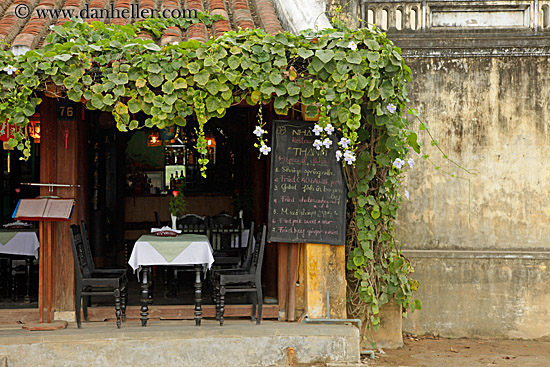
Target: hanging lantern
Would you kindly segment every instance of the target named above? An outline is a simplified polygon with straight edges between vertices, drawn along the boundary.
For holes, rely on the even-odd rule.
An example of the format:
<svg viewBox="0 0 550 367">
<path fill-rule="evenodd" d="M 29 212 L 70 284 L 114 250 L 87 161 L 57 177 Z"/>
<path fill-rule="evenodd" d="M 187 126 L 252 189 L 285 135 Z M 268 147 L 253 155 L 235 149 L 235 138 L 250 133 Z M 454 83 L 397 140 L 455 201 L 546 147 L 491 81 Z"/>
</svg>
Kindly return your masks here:
<svg viewBox="0 0 550 367">
<path fill-rule="evenodd" d="M 216 142 L 215 137 L 213 133 L 214 132 L 209 132 L 205 135 L 206 143 L 207 141 L 207 146 L 208 148 L 212 148 L 216 146 Z"/>
<path fill-rule="evenodd" d="M 34 114 L 36 115 L 31 116 L 29 120 L 28 131 L 30 137 L 33 138 L 35 143 L 40 143 L 41 132 L 40 121 L 40 115 L 38 114 Z"/>
<path fill-rule="evenodd" d="M 162 141 L 160 138 L 160 134 L 157 130 L 156 132 L 152 132 L 148 137 L 148 146 L 150 147 L 154 147 L 161 146 L 162 142 Z"/>
</svg>

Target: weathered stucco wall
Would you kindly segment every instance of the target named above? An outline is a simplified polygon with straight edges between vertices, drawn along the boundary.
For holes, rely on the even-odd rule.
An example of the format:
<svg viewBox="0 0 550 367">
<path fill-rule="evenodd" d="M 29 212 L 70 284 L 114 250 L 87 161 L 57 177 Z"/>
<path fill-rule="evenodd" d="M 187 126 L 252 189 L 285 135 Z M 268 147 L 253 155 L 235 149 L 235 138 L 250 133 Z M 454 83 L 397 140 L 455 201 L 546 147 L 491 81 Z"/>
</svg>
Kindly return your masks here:
<svg viewBox="0 0 550 367">
<path fill-rule="evenodd" d="M 404 320 L 403 330 L 420 334 L 436 334 L 448 336 L 534 338 L 550 336 L 550 199 L 548 187 L 550 183 L 550 60 L 547 55 L 526 52 L 523 56 L 492 56 L 487 51 L 483 57 L 438 57 L 423 50 L 406 59 L 414 74 L 409 86 L 410 106 L 418 110 L 442 148 L 452 159 L 475 173 L 470 175 L 449 164 L 431 145 L 427 133 L 419 131 L 425 150 L 442 170 L 437 170 L 414 153 L 416 166 L 406 173 L 405 187 L 410 193 L 410 200 L 405 200 L 396 225 L 397 234 L 417 270 L 414 277 L 421 282 L 417 296 L 423 301 L 423 309 Z M 443 169 L 464 178 L 453 178 Z"/>
<path fill-rule="evenodd" d="M 406 186 L 411 196 L 411 201 L 405 200 L 397 228 L 400 239 L 407 244 L 407 248 L 484 249 L 550 249 L 550 164 L 550 128 L 550 59 L 546 57 L 472 57 L 468 58 L 413 58 L 406 60 L 415 74 L 409 88 L 412 106 L 418 110 L 445 152 L 463 166 L 477 173 L 470 176 L 447 163 L 430 144 L 427 134 L 420 131 L 424 146 L 436 164 L 467 179 L 457 179 L 437 170 L 416 156 L 417 166 L 408 173 Z"/>
</svg>

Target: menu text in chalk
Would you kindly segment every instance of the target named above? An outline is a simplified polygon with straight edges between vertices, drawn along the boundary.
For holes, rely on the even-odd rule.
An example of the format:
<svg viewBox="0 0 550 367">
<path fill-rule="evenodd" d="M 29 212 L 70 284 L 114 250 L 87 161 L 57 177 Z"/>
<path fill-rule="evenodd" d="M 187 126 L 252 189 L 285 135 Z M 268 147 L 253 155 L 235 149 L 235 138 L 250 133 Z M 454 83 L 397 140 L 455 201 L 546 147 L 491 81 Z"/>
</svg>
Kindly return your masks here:
<svg viewBox="0 0 550 367">
<path fill-rule="evenodd" d="M 318 150 L 312 145 L 316 137 L 312 131 L 313 123 L 301 121 L 273 121 L 273 140 L 268 221 L 269 226 L 268 242 L 315 243 L 344 245 L 346 226 L 345 217 L 347 196 L 341 163 L 336 160 L 335 151 L 337 140 L 334 135 L 332 148 Z"/>
</svg>

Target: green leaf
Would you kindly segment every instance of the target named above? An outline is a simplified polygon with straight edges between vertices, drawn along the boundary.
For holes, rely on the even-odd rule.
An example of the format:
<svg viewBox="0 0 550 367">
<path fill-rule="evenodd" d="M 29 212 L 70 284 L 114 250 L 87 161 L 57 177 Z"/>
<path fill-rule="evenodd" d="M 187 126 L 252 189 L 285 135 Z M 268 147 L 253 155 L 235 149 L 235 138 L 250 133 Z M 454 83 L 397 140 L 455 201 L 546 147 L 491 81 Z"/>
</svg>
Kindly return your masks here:
<svg viewBox="0 0 550 367">
<path fill-rule="evenodd" d="M 324 64 L 318 57 L 314 57 L 311 62 L 310 65 L 316 73 L 317 72 L 318 72 L 324 68 Z"/>
<path fill-rule="evenodd" d="M 162 91 L 166 94 L 170 94 L 174 92 L 175 88 L 173 83 L 171 81 L 167 81 L 163 84 L 162 89 Z"/>
<path fill-rule="evenodd" d="M 137 99 L 133 98 L 128 101 L 128 107 L 130 112 L 133 113 L 137 113 L 142 109 L 141 102 Z"/>
<path fill-rule="evenodd" d="M 163 70 L 162 69 L 159 64 L 155 63 L 151 63 L 147 68 L 147 71 L 150 73 L 158 74 L 159 73 Z"/>
<path fill-rule="evenodd" d="M 202 86 L 206 85 L 210 77 L 210 73 L 207 71 L 205 69 L 194 75 L 194 81 L 198 84 Z"/>
<path fill-rule="evenodd" d="M 220 104 L 220 101 L 216 98 L 212 96 L 209 96 L 205 101 L 207 111 L 211 112 L 215 111 L 219 108 Z"/>
<path fill-rule="evenodd" d="M 281 74 L 275 71 L 273 71 L 272 73 L 271 71 L 270 77 L 269 77 L 272 84 L 275 85 L 276 85 L 282 82 L 283 78 Z"/>
<path fill-rule="evenodd" d="M 155 87 L 155 88 L 160 86 L 162 84 L 163 80 L 163 76 L 160 74 L 150 74 L 148 78 L 151 85 L 151 86 Z"/>
<path fill-rule="evenodd" d="M 315 53 L 316 56 L 325 64 L 329 62 L 334 56 L 334 51 L 330 50 L 317 50 Z"/>
<path fill-rule="evenodd" d="M 235 55 L 232 55 L 227 59 L 228 65 L 230 68 L 234 70 L 238 68 L 241 62 L 241 58 Z"/>
<path fill-rule="evenodd" d="M 159 51 L 161 50 L 160 46 L 159 46 L 154 43 L 147 43 L 143 45 L 143 46 L 149 50 L 155 51 Z"/>
<path fill-rule="evenodd" d="M 77 90 L 71 89 L 67 91 L 67 97 L 71 100 L 76 102 L 80 102 L 82 96 L 82 92 L 81 90 Z M 29 114 L 28 116 L 30 116 Z"/>
<path fill-rule="evenodd" d="M 314 88 L 313 83 L 309 80 L 305 80 L 301 90 L 303 98 L 304 97 L 311 97 L 314 93 Z"/>
<path fill-rule="evenodd" d="M 380 49 L 380 45 L 377 41 L 373 40 L 369 40 L 365 42 L 367 43 L 366 44 L 369 49 L 375 51 Z"/>
<path fill-rule="evenodd" d="M 300 87 L 299 87 L 295 84 L 292 82 L 288 82 L 287 85 L 287 89 L 289 96 L 294 96 L 299 94 L 300 92 Z"/>
<path fill-rule="evenodd" d="M 111 106 L 114 102 L 113 96 L 109 93 L 104 96 L 103 102 L 106 106 L 107 105 Z"/>
<path fill-rule="evenodd" d="M 181 78 L 177 78 L 174 82 L 174 84 L 173 84 L 175 89 L 183 89 L 187 87 L 187 83 L 185 79 L 180 77 Z"/>
<path fill-rule="evenodd" d="M 372 210 L 371 213 L 372 218 L 375 219 L 379 218 L 380 216 L 380 209 L 378 205 L 375 205 Z"/>
<path fill-rule="evenodd" d="M 131 120 L 129 125 L 129 129 L 132 130 L 133 130 L 137 128 L 138 128 L 139 124 L 140 123 L 136 120 Z"/>
<path fill-rule="evenodd" d="M 128 74 L 124 73 L 119 73 L 113 82 L 117 85 L 123 85 L 128 83 Z"/>
<path fill-rule="evenodd" d="M 97 94 L 94 94 L 90 102 L 93 107 L 97 109 L 102 109 L 104 105 L 103 100 L 103 95 L 99 94 L 95 93 Z"/>
<path fill-rule="evenodd" d="M 221 86 L 220 82 L 216 79 L 211 79 L 206 85 L 206 90 L 212 95 L 214 95 L 218 93 L 221 87 Z"/>
<path fill-rule="evenodd" d="M 380 90 L 380 93 L 383 99 L 385 100 L 394 95 L 394 90 L 393 86 L 390 81 L 386 80 L 385 79 L 382 83 Z"/>
<path fill-rule="evenodd" d="M 258 103 L 261 97 L 261 92 L 259 90 L 255 90 L 251 93 L 250 97 L 253 103 L 256 104 Z"/>
<path fill-rule="evenodd" d="M 78 81 L 78 80 L 79 79 L 74 76 L 68 76 L 63 80 L 63 84 L 67 89 L 71 89 Z"/>
<path fill-rule="evenodd" d="M 301 58 L 306 59 L 307 59 L 314 55 L 313 51 L 310 50 L 305 48 L 302 48 L 298 49 L 298 54 Z"/>
<path fill-rule="evenodd" d="M 360 64 L 361 62 L 361 57 L 360 53 L 356 52 L 354 52 L 346 55 L 346 59 L 349 63 L 354 64 Z"/>
<path fill-rule="evenodd" d="M 367 54 L 367 58 L 370 62 L 374 62 L 378 60 L 380 58 L 380 54 L 377 52 L 369 51 Z"/>
</svg>

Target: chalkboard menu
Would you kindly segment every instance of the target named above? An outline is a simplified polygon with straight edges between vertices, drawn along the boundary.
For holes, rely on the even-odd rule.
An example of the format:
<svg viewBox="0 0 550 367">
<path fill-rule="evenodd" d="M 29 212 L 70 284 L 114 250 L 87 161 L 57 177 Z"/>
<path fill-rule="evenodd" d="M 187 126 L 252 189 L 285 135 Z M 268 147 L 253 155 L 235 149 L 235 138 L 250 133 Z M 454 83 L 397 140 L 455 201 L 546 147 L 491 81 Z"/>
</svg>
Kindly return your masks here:
<svg viewBox="0 0 550 367">
<path fill-rule="evenodd" d="M 294 121 L 273 121 L 273 139 L 268 220 L 269 227 L 268 242 L 317 243 L 337 245 L 345 245 L 345 228 L 346 192 L 341 163 L 336 160 L 335 155 L 336 138 L 334 137 L 331 149 L 318 150 L 312 145 L 316 137 L 312 131 L 313 126 L 312 122 Z"/>
</svg>

